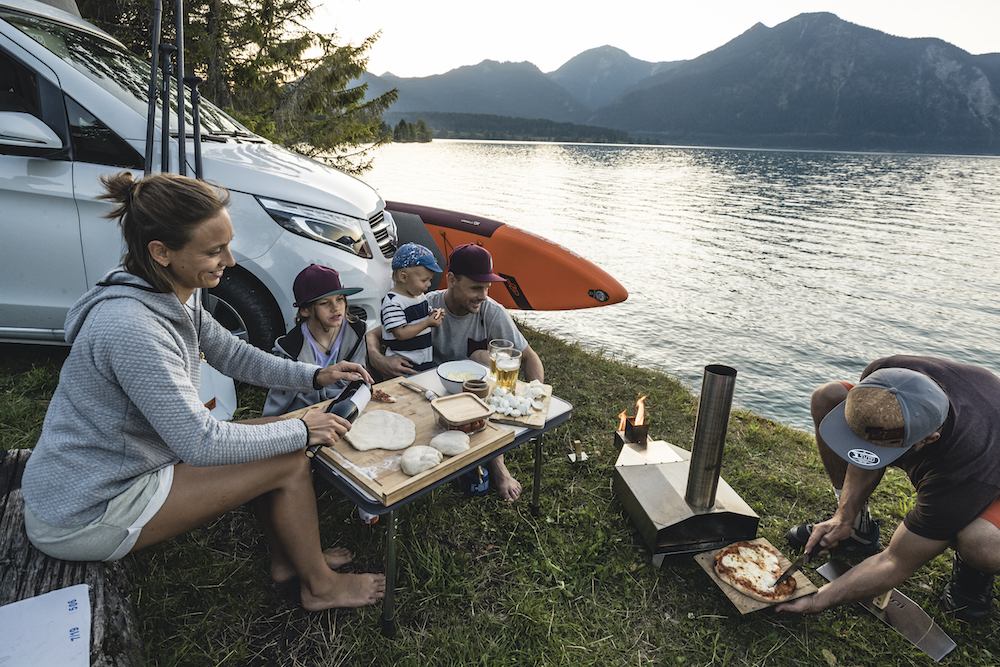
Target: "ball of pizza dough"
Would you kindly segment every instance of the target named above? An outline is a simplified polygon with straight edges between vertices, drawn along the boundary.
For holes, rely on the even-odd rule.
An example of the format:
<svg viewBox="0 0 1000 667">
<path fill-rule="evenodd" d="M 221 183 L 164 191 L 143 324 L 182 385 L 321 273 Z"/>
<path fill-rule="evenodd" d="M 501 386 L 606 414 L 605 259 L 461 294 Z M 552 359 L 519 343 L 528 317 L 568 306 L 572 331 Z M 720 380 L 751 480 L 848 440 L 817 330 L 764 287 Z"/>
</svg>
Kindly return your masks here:
<svg viewBox="0 0 1000 667">
<path fill-rule="evenodd" d="M 470 438 L 468 434 L 461 431 L 451 430 L 440 434 L 431 439 L 430 446 L 436 449 L 446 456 L 454 456 L 462 453 L 466 451 L 470 448 Z"/>
<path fill-rule="evenodd" d="M 406 475 L 414 476 L 432 468 L 442 461 L 443 457 L 441 452 L 434 448 L 421 445 L 408 447 L 404 452 L 401 459 L 401 468 Z"/>
</svg>

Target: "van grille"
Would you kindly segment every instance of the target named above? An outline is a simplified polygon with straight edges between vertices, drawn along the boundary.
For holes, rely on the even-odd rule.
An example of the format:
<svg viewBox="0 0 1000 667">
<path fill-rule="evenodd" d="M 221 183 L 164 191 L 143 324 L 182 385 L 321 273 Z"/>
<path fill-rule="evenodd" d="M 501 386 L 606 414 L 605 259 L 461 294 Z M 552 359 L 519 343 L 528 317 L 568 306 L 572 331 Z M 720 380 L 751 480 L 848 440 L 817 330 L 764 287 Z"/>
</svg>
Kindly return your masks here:
<svg viewBox="0 0 1000 667">
<path fill-rule="evenodd" d="M 394 255 L 397 248 L 389 232 L 389 225 L 386 221 L 382 210 L 375 215 L 369 219 L 369 223 L 382 253 L 385 258 L 390 258 Z"/>
</svg>

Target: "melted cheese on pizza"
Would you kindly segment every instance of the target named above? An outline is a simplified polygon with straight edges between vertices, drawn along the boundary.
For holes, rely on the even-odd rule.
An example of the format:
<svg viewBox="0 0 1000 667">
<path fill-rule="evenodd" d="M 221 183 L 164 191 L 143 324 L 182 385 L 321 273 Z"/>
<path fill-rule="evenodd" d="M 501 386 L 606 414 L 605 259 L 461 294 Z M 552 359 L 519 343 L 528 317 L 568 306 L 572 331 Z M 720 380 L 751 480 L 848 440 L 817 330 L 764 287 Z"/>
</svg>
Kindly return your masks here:
<svg viewBox="0 0 1000 667">
<path fill-rule="evenodd" d="M 775 583 L 782 573 L 782 568 L 777 552 L 764 544 L 738 543 L 722 549 L 715 559 L 715 570 L 721 578 L 741 592 L 760 600 L 775 601 L 785 599 L 793 593 L 795 588 L 795 579 L 788 579 L 776 590 Z"/>
<path fill-rule="evenodd" d="M 720 563 L 730 572 L 730 576 L 741 578 L 758 590 L 773 589 L 775 582 L 782 572 L 777 556 L 764 550 L 740 546 L 736 553 L 726 553 Z M 777 569 L 777 577 L 773 574 Z"/>
</svg>

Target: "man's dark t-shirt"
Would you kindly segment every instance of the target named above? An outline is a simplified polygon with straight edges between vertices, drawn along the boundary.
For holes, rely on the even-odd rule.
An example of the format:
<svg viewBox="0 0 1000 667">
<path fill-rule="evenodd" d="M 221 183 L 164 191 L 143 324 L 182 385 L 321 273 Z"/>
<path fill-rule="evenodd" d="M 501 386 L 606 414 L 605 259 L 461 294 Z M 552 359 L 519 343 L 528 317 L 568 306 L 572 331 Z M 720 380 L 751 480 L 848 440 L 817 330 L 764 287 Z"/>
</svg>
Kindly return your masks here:
<svg viewBox="0 0 1000 667">
<path fill-rule="evenodd" d="M 917 491 L 916 507 L 903 519 L 906 528 L 917 535 L 934 540 L 949 540 L 983 513 L 988 506 L 1000 496 L 1000 378 L 980 367 L 928 357 L 898 355 L 873 361 L 863 372 L 862 378 L 881 368 L 893 367 L 906 368 L 928 375 L 942 386 L 949 399 L 949 411 L 939 439 L 915 452 L 908 452 L 894 463 L 906 472 Z"/>
</svg>

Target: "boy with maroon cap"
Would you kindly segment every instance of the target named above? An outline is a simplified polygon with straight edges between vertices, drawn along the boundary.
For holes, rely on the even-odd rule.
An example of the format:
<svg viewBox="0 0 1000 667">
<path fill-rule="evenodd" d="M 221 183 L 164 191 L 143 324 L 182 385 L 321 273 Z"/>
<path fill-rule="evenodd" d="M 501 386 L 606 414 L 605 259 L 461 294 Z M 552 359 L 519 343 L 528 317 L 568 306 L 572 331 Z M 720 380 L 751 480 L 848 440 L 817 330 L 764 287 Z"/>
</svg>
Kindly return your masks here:
<svg viewBox="0 0 1000 667">
<path fill-rule="evenodd" d="M 272 352 L 280 357 L 326 367 L 344 360 L 366 366 L 365 324 L 348 313 L 347 297 L 360 292 L 361 288 L 343 287 L 337 270 L 313 263 L 298 274 L 293 283 L 294 306 L 298 309 L 294 327 L 275 341 Z M 349 383 L 346 379 L 306 393 L 287 390 L 269 389 L 262 414 L 266 417 L 280 415 L 339 396 Z"/>
<path fill-rule="evenodd" d="M 777 606 L 778 610 L 813 612 L 855 600 L 871 599 L 896 586 L 951 545 L 957 553 L 952 576 L 944 591 L 944 603 L 963 621 L 977 621 L 989 615 L 993 593 L 994 573 L 1000 571 L 1000 378 L 979 367 L 934 358 L 899 355 L 878 360 L 868 365 L 859 384 L 832 382 L 818 388 L 811 397 L 817 444 L 838 497 L 838 508 L 833 517 L 820 523 L 799 525 L 788 532 L 789 541 L 808 550 L 838 551 L 871 543 L 871 531 L 864 528 L 868 499 L 890 463 L 904 469 L 917 491 L 916 504 L 895 531 L 886 550 L 873 555 L 813 595 Z M 878 548 L 877 527 L 874 531 L 874 551 Z"/>
<path fill-rule="evenodd" d="M 488 344 L 490 340 L 500 338 L 514 341 L 514 347 L 522 351 L 522 369 L 526 380 L 544 381 L 544 368 L 540 359 L 527 342 L 504 307 L 487 295 L 492 282 L 505 282 L 504 278 L 494 272 L 492 257 L 486 249 L 474 244 L 465 244 L 454 249 L 450 255 L 446 273 L 448 288 L 427 294 L 429 308 L 444 308 L 446 314 L 440 325 L 432 331 L 433 357 L 436 364 L 452 360 L 470 358 L 488 367 Z M 370 365 L 385 377 L 415 374 L 415 368 L 400 357 L 387 357 L 381 354 L 381 329 L 377 327 L 368 332 L 367 339 Z M 509 473 L 500 454 L 487 465 L 490 475 L 503 499 L 512 502 L 520 496 L 522 487 Z"/>
</svg>

